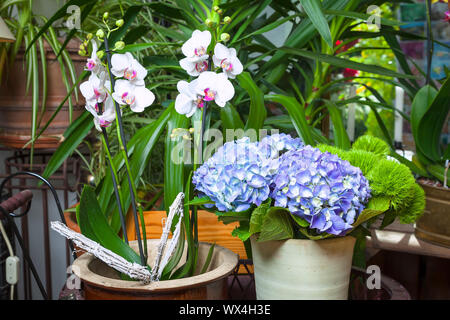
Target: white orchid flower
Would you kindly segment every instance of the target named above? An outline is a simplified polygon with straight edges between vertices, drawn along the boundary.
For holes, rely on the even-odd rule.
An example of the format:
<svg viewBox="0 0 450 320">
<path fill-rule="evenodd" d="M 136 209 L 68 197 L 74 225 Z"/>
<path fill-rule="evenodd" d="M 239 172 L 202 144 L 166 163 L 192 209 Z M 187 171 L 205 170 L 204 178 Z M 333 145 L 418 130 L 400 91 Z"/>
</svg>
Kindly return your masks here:
<svg viewBox="0 0 450 320">
<path fill-rule="evenodd" d="M 186 115 L 187 117 L 191 117 L 195 113 L 198 108 L 202 108 L 204 105 L 203 96 L 197 94 L 196 89 L 198 80 L 196 79 L 189 83 L 185 81 L 179 81 L 177 84 L 177 88 L 180 94 L 176 98 L 175 104 L 175 108 L 178 113 Z"/>
<path fill-rule="evenodd" d="M 102 72 L 99 77 L 94 73 L 92 73 L 88 80 L 84 82 L 80 85 L 80 90 L 82 94 L 85 98 L 87 104 L 92 105 L 103 102 L 108 96 L 108 91 L 110 88 L 110 82 L 106 80 L 106 72 Z"/>
<path fill-rule="evenodd" d="M 130 81 L 135 85 L 140 86 L 144 86 L 144 79 L 147 75 L 147 71 L 128 51 L 124 54 L 113 54 L 111 60 L 112 67 L 111 70 L 112 74 L 118 77 L 122 77 Z"/>
<path fill-rule="evenodd" d="M 209 71 L 201 73 L 197 80 L 196 89 L 196 94 L 203 96 L 203 101 L 215 101 L 217 105 L 224 108 L 226 103 L 233 98 L 235 92 L 234 88 L 232 84 L 224 73 L 217 74 L 217 73 Z"/>
<path fill-rule="evenodd" d="M 103 103 L 103 111 L 101 115 L 98 114 L 99 112 L 98 102 L 94 105 L 87 104 L 86 109 L 93 115 L 94 119 L 94 123 L 97 130 L 100 131 L 104 128 L 109 127 L 115 120 L 116 115 L 115 112 L 115 108 L 113 99 L 109 95 Z"/>
<path fill-rule="evenodd" d="M 217 43 L 215 47 L 214 52 L 213 61 L 215 66 L 221 68 L 228 78 L 234 79 L 238 74 L 242 73 L 243 69 L 243 65 L 237 57 L 235 48 L 228 48 L 221 43 Z"/>
<path fill-rule="evenodd" d="M 92 51 L 91 56 L 87 61 L 86 65 L 85 70 L 90 71 L 95 74 L 99 74 L 104 71 L 105 71 L 105 67 L 102 64 L 100 59 L 98 58 L 97 53 L 98 48 L 95 40 L 91 40 L 92 46 Z"/>
<path fill-rule="evenodd" d="M 183 54 L 187 57 L 180 60 L 180 65 L 189 75 L 193 76 L 197 76 L 208 69 L 208 60 L 209 56 L 207 53 L 207 49 L 211 41 L 211 33 L 208 31 L 203 31 L 195 30 L 192 34 L 191 38 L 184 43 L 181 49 Z"/>
<path fill-rule="evenodd" d="M 144 86 L 138 86 L 134 85 L 132 81 L 120 79 L 115 82 L 114 91 L 112 94 L 114 100 L 121 105 L 129 105 L 133 112 L 142 112 L 145 108 L 149 106 L 154 102 L 155 98 L 154 94 Z"/>
</svg>

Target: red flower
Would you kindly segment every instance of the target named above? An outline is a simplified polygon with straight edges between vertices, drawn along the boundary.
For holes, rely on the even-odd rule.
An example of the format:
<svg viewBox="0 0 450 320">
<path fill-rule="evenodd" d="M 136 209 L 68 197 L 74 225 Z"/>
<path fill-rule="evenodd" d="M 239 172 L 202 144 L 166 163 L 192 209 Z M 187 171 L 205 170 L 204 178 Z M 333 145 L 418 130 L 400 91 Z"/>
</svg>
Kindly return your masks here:
<svg viewBox="0 0 450 320">
<path fill-rule="evenodd" d="M 359 71 L 357 70 L 352 69 L 348 68 L 346 68 L 345 70 L 344 68 L 343 75 L 346 78 L 352 77 L 355 77 L 359 75 Z"/>
</svg>

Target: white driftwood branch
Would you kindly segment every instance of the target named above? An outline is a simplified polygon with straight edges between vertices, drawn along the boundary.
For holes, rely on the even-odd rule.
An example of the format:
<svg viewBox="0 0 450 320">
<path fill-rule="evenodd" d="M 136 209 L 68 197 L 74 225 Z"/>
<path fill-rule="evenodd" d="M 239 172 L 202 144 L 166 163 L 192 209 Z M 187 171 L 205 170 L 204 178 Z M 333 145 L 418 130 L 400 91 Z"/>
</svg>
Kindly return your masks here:
<svg viewBox="0 0 450 320">
<path fill-rule="evenodd" d="M 158 247 L 154 265 L 151 277 L 152 281 L 158 281 L 162 274 L 163 270 L 176 248 L 178 244 L 178 240 L 180 233 L 180 229 L 182 222 L 183 214 L 184 210 L 183 205 L 184 193 L 180 192 L 177 196 L 172 204 L 169 209 L 169 213 L 166 221 L 163 230 Z M 179 219 L 175 230 L 173 234 L 172 239 L 168 248 L 165 252 L 164 256 L 161 261 L 162 254 L 167 244 L 168 238 L 172 224 L 173 219 L 177 213 L 179 215 Z"/>
<path fill-rule="evenodd" d="M 151 273 L 146 267 L 135 263 L 130 263 L 125 259 L 110 250 L 105 248 L 98 243 L 88 238 L 81 234 L 70 229 L 62 223 L 58 221 L 51 221 L 51 228 L 68 239 L 73 241 L 76 246 L 90 253 L 110 266 L 120 272 L 125 274 L 134 279 L 142 281 L 145 283 L 149 283 L 151 278 Z"/>
<path fill-rule="evenodd" d="M 51 222 L 51 228 L 68 239 L 73 241 L 76 246 L 90 253 L 110 266 L 118 271 L 127 275 L 132 278 L 148 283 L 152 281 L 159 281 L 165 266 L 176 249 L 178 245 L 184 209 L 183 205 L 184 193 L 179 193 L 170 207 L 168 217 L 166 221 L 158 247 L 154 265 L 152 273 L 146 267 L 136 263 L 131 263 L 125 259 L 110 250 L 105 248 L 98 243 L 88 238 L 81 234 L 70 229 L 62 223 L 58 221 Z M 168 248 L 164 253 L 173 219 L 177 213 L 180 216 Z M 163 251 L 165 256 L 161 259 Z"/>
</svg>

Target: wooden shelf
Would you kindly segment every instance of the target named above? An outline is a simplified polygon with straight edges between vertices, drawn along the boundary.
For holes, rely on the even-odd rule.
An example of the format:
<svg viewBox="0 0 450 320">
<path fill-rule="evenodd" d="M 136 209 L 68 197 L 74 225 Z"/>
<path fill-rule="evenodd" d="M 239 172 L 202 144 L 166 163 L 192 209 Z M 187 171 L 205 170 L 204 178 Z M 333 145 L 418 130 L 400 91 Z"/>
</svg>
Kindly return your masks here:
<svg viewBox="0 0 450 320">
<path fill-rule="evenodd" d="M 433 244 L 419 239 L 414 235 L 414 227 L 410 228 L 404 226 L 402 230 L 393 230 L 392 228 L 388 230 L 379 230 L 373 229 L 371 230 L 372 236 L 367 238 L 367 247 L 373 249 L 386 250 L 416 254 L 450 259 L 450 248 Z"/>
</svg>

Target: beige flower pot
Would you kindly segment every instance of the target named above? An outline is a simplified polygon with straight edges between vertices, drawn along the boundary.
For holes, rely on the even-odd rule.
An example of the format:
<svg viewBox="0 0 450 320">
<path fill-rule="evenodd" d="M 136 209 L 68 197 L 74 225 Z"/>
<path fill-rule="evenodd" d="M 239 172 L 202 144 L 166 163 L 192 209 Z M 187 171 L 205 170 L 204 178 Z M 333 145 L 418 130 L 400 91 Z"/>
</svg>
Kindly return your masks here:
<svg viewBox="0 0 450 320">
<path fill-rule="evenodd" d="M 254 268 L 256 292 L 258 300 L 346 300 L 348 296 L 348 291 L 355 238 L 350 236 L 316 241 L 293 239 L 282 241 L 257 242 L 254 235 L 251 240 Z"/>
</svg>

